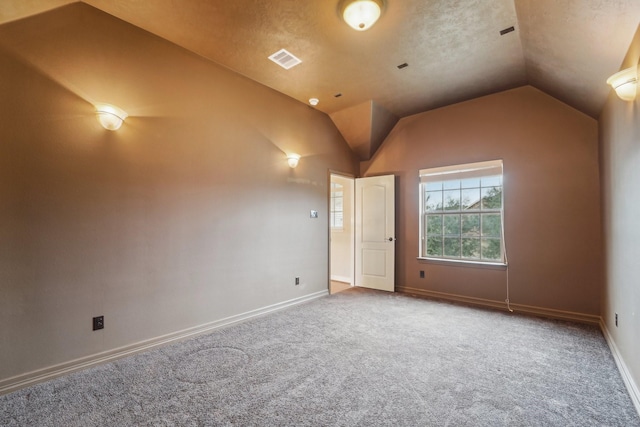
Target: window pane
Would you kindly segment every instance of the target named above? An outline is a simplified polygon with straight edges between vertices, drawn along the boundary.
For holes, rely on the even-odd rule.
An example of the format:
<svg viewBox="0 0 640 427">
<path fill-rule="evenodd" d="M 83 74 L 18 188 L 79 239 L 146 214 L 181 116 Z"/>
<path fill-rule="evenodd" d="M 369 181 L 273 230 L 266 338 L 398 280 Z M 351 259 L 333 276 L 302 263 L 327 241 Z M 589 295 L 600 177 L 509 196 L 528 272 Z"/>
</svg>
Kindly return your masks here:
<svg viewBox="0 0 640 427">
<path fill-rule="evenodd" d="M 438 235 L 438 236 L 442 234 L 442 215 L 427 215 L 427 234 L 430 235 Z"/>
<path fill-rule="evenodd" d="M 501 214 L 482 214 L 482 237 L 494 237 L 499 238 L 501 235 Z"/>
<path fill-rule="evenodd" d="M 463 189 L 468 188 L 475 188 L 480 187 L 480 179 L 478 178 L 468 178 L 470 179 L 466 179 L 462 180 L 462 187 Z"/>
<path fill-rule="evenodd" d="M 462 229 L 462 233 L 464 237 L 479 236 L 480 234 L 480 214 L 463 214 L 461 217 Z"/>
<path fill-rule="evenodd" d="M 501 186 L 502 184 L 502 178 L 501 174 L 496 176 L 484 177 L 481 178 L 482 187 Z"/>
<path fill-rule="evenodd" d="M 444 235 L 449 235 L 460 236 L 460 215 L 444 215 Z"/>
<path fill-rule="evenodd" d="M 482 238 L 482 259 L 485 260 L 497 261 L 501 261 L 500 239 L 486 238 Z"/>
<path fill-rule="evenodd" d="M 475 188 L 473 189 L 466 189 L 462 190 L 462 210 L 480 210 L 480 188 Z"/>
<path fill-rule="evenodd" d="M 343 213 L 341 212 L 338 212 L 334 213 L 334 228 L 343 228 Z"/>
<path fill-rule="evenodd" d="M 480 238 L 462 238 L 462 258 L 475 259 L 480 259 Z"/>
<path fill-rule="evenodd" d="M 427 211 L 438 211 L 442 210 L 442 191 L 427 191 L 426 196 L 425 207 Z"/>
<path fill-rule="evenodd" d="M 502 206 L 502 187 L 492 187 L 488 188 L 482 188 L 482 209 L 500 209 Z"/>
<path fill-rule="evenodd" d="M 339 211 L 343 211 L 343 198 L 341 197 L 339 198 L 335 198 L 334 205 L 334 210 Z"/>
<path fill-rule="evenodd" d="M 435 191 L 442 190 L 442 182 L 427 182 L 426 185 L 426 190 L 429 191 Z"/>
<path fill-rule="evenodd" d="M 427 240 L 427 255 L 432 256 L 442 256 L 442 237 L 428 237 Z"/>
<path fill-rule="evenodd" d="M 445 190 L 460 189 L 461 181 L 459 180 L 453 180 L 449 181 L 443 181 L 444 189 Z"/>
<path fill-rule="evenodd" d="M 477 262 L 501 262 L 503 254 L 502 239 L 503 178 L 502 174 L 454 179 L 454 177 L 464 177 L 467 170 L 479 175 L 486 170 L 476 169 L 476 164 L 468 164 L 443 168 L 427 169 L 425 173 L 432 179 L 445 178 L 441 182 L 420 182 L 422 204 L 421 209 L 422 232 L 421 241 L 421 255 L 427 257 L 465 260 Z M 493 166 L 502 162 L 490 162 Z M 494 168 L 490 173 L 496 173 Z"/>
<path fill-rule="evenodd" d="M 450 190 L 448 191 L 444 191 L 444 210 L 460 210 L 460 190 Z"/>
<path fill-rule="evenodd" d="M 460 257 L 460 238 L 458 237 L 454 238 L 450 237 L 444 237 L 444 256 L 449 257 Z"/>
</svg>

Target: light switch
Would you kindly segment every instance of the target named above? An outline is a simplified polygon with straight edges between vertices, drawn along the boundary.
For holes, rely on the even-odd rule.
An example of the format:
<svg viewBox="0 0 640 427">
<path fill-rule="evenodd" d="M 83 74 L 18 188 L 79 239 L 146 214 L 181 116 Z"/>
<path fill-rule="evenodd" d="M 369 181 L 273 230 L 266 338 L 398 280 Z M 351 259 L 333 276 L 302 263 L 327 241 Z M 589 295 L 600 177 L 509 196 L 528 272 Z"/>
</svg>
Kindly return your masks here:
<svg viewBox="0 0 640 427">
<path fill-rule="evenodd" d="M 310 213 L 310 218 L 318 218 L 318 211 L 314 210 L 311 210 Z"/>
</svg>

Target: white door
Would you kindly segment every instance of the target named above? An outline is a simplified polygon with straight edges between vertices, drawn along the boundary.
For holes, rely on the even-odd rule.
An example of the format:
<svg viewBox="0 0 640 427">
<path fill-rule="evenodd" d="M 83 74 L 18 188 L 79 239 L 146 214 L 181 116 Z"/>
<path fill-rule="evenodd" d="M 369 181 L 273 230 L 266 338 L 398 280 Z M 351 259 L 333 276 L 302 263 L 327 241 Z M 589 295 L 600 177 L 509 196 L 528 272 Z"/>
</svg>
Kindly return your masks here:
<svg viewBox="0 0 640 427">
<path fill-rule="evenodd" d="M 355 281 L 357 286 L 394 292 L 395 288 L 394 278 L 395 274 L 395 177 L 392 175 L 380 176 L 356 179 L 356 203 L 355 238 L 356 242 Z"/>
</svg>

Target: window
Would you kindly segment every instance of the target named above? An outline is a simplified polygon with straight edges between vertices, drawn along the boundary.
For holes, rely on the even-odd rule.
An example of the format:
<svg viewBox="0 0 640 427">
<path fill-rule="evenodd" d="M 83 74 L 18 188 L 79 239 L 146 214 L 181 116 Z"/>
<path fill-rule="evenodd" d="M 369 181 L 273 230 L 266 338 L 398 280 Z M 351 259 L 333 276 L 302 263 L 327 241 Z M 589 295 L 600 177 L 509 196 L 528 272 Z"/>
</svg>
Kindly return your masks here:
<svg viewBox="0 0 640 427">
<path fill-rule="evenodd" d="M 343 230 L 343 185 L 333 182 L 331 184 L 330 211 L 330 225 L 331 229 L 336 230 Z"/>
<path fill-rule="evenodd" d="M 421 240 L 420 249 L 420 258 L 444 259 L 487 263 L 505 263 L 503 237 L 503 197 L 502 160 L 492 161 L 420 170 L 420 177 Z"/>
</svg>

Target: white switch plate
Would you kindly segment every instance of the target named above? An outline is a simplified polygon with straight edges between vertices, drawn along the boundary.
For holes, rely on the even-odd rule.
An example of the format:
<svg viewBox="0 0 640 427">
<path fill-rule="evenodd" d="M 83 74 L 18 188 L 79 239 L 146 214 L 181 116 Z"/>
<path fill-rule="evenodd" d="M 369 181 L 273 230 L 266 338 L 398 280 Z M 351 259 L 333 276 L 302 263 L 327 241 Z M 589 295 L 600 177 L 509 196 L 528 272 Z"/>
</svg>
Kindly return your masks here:
<svg viewBox="0 0 640 427">
<path fill-rule="evenodd" d="M 315 210 L 311 210 L 310 213 L 310 218 L 318 218 L 318 212 Z"/>
</svg>

